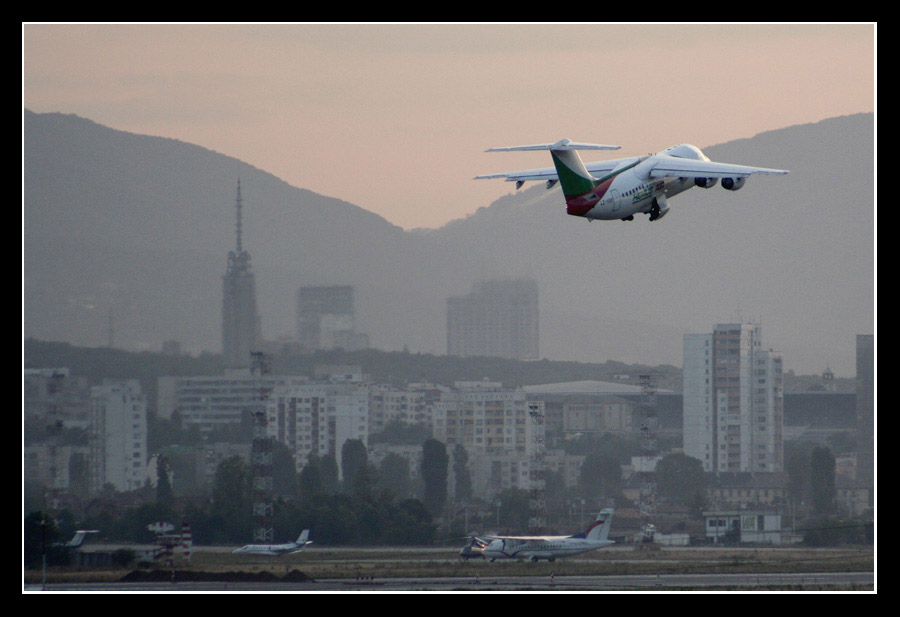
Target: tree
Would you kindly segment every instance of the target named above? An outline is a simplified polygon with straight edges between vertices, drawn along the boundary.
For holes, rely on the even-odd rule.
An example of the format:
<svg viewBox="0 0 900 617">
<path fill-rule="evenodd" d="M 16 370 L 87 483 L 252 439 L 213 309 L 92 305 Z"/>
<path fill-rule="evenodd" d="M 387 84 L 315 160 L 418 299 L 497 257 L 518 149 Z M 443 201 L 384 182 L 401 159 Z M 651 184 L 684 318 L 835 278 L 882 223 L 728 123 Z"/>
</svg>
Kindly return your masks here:
<svg viewBox="0 0 900 617">
<path fill-rule="evenodd" d="M 808 453 L 804 452 L 795 452 L 787 459 L 786 469 L 788 480 L 788 492 L 791 503 L 795 509 L 801 506 L 809 490 L 810 472 L 810 457 Z"/>
<path fill-rule="evenodd" d="M 273 485 L 274 491 L 284 498 L 292 498 L 296 497 L 298 486 L 298 479 L 295 460 L 293 454 L 286 444 L 273 439 L 272 462 L 272 469 Z"/>
<path fill-rule="evenodd" d="M 339 474 L 336 460 L 333 455 L 329 454 L 319 457 L 319 474 L 322 491 L 327 494 L 331 495 L 336 494 L 339 490 Z"/>
<path fill-rule="evenodd" d="M 171 467 L 166 456 L 161 454 L 157 456 L 157 475 L 156 498 L 156 504 L 159 509 L 163 511 L 170 511 L 173 504 L 173 492 L 169 477 Z"/>
<path fill-rule="evenodd" d="M 433 516 L 440 516 L 447 498 L 447 482 L 448 460 L 445 443 L 429 437 L 423 444 L 423 454 L 421 466 L 421 473 L 424 483 L 424 503 Z"/>
<path fill-rule="evenodd" d="M 835 485 L 835 458 L 830 449 L 823 447 L 817 447 L 812 450 L 810 457 L 810 480 L 809 484 L 814 511 L 818 514 L 828 514 L 834 512 L 836 490 Z"/>
<path fill-rule="evenodd" d="M 399 500 L 405 500 L 411 495 L 412 489 L 412 484 L 409 463 L 405 458 L 395 453 L 391 452 L 386 455 L 381 464 L 380 468 L 383 486 L 394 494 L 395 498 Z"/>
<path fill-rule="evenodd" d="M 356 484 L 356 475 L 368 464 L 366 445 L 360 439 L 348 439 L 343 444 L 341 450 L 341 464 L 342 478 L 345 492 L 353 494 Z"/>
<path fill-rule="evenodd" d="M 232 456 L 221 461 L 217 468 L 212 490 L 213 510 L 214 515 L 220 524 L 217 530 L 220 534 L 219 541 L 230 540 L 238 541 L 247 535 L 251 525 L 251 513 L 252 499 L 250 485 L 250 470 L 244 460 L 239 456 Z"/>
<path fill-rule="evenodd" d="M 467 465 L 468 461 L 468 455 L 465 448 L 462 444 L 458 444 L 454 447 L 453 454 L 453 468 L 455 480 L 455 498 L 458 500 L 467 500 L 471 499 L 472 493 L 471 476 Z"/>
<path fill-rule="evenodd" d="M 696 499 L 696 494 L 702 494 L 706 488 L 706 478 L 701 461 L 693 457 L 680 453 L 666 455 L 656 465 L 657 487 L 659 494 L 689 507 Z"/>
<path fill-rule="evenodd" d="M 322 493 L 322 483 L 320 473 L 320 459 L 316 454 L 310 454 L 307 460 L 307 464 L 304 466 L 299 475 L 299 490 L 300 500 L 302 504 L 307 505 L 312 503 L 316 496 Z"/>
<path fill-rule="evenodd" d="M 621 491 L 622 479 L 621 467 L 617 460 L 611 456 L 593 451 L 587 455 L 582 466 L 579 485 L 585 496 L 607 498 L 617 494 Z"/>
</svg>

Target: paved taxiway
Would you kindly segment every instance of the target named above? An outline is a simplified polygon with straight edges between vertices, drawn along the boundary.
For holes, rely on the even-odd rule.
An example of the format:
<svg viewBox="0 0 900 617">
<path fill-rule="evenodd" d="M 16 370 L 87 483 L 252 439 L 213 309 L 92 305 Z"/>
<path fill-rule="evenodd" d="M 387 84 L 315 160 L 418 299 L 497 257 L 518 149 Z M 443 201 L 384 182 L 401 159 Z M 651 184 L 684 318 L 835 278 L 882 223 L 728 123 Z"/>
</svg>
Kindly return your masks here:
<svg viewBox="0 0 900 617">
<path fill-rule="evenodd" d="M 483 576 L 444 578 L 392 578 L 357 581 L 345 579 L 329 579 L 300 583 L 241 583 L 237 582 L 145 583 L 113 583 L 53 584 L 47 586 L 46 591 L 187 592 L 191 591 L 242 592 L 252 591 L 271 592 L 325 592 L 348 591 L 387 592 L 422 591 L 554 591 L 676 590 L 680 589 L 701 590 L 706 589 L 751 591 L 755 588 L 768 589 L 774 586 L 789 586 L 794 589 L 806 588 L 819 590 L 830 587 L 839 587 L 845 590 L 874 584 L 874 572 L 841 572 L 814 573 L 743 574 L 677 574 L 649 575 L 565 576 Z M 39 589 L 38 585 L 27 590 Z"/>
</svg>

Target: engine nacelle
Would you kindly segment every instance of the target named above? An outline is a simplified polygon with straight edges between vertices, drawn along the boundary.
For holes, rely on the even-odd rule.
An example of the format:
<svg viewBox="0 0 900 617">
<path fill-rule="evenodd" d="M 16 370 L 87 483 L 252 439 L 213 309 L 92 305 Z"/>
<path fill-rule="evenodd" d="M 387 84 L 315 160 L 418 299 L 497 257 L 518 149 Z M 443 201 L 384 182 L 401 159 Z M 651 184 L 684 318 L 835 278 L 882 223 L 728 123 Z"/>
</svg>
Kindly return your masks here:
<svg viewBox="0 0 900 617">
<path fill-rule="evenodd" d="M 732 191 L 736 191 L 743 187 L 745 183 L 746 179 L 744 176 L 739 178 L 722 178 L 722 184 L 723 188 Z"/>
<path fill-rule="evenodd" d="M 660 219 L 667 214 L 670 208 L 664 195 L 660 195 L 653 200 L 653 203 L 649 211 L 649 221 L 655 221 Z"/>
<path fill-rule="evenodd" d="M 702 188 L 710 188 L 714 186 L 718 182 L 718 178 L 695 178 L 695 185 Z"/>
</svg>

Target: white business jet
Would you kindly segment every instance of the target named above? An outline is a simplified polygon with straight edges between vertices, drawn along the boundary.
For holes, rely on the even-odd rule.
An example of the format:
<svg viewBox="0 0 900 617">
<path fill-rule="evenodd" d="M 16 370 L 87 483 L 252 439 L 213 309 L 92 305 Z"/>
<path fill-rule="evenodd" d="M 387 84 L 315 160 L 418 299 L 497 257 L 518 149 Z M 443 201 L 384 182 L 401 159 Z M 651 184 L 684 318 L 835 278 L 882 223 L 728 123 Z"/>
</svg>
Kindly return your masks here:
<svg viewBox="0 0 900 617">
<path fill-rule="evenodd" d="M 249 544 L 234 550 L 233 553 L 245 553 L 267 555 L 280 555 L 292 553 L 300 551 L 306 546 L 313 543 L 309 538 L 309 529 L 304 529 L 296 541 L 282 544 L 263 545 L 259 544 Z"/>
<path fill-rule="evenodd" d="M 669 209 L 668 199 L 695 186 L 709 189 L 720 180 L 725 189 L 735 191 L 744 186 L 747 177 L 754 174 L 788 174 L 787 170 L 771 169 L 713 162 L 696 147 L 689 144 L 675 145 L 655 154 L 584 164 L 577 150 L 617 150 L 620 146 L 583 143 L 564 139 L 555 143 L 495 148 L 491 148 L 486 152 L 540 150 L 549 150 L 555 167 L 512 172 L 480 175 L 474 179 L 504 178 L 516 182 L 517 190 L 526 181 L 545 181 L 548 189 L 559 183 L 566 201 L 567 214 L 593 220 L 633 220 L 634 214 L 641 213 L 649 214 L 649 221 L 655 221 L 665 216 Z"/>
</svg>

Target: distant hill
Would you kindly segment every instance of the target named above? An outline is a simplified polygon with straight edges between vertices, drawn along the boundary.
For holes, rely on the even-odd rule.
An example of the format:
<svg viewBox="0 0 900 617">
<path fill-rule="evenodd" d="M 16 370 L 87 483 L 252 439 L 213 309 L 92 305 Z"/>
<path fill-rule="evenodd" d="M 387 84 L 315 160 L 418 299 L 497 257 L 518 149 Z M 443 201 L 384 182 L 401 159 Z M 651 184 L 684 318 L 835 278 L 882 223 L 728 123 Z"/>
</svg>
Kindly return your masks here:
<svg viewBox="0 0 900 617">
<path fill-rule="evenodd" d="M 164 340 L 177 339 L 190 351 L 221 350 L 221 279 L 234 239 L 234 196 L 240 178 L 244 200 L 244 245 L 252 256 L 265 338 L 294 334 L 296 288 L 310 284 L 355 284 L 359 329 L 380 349 L 445 354 L 445 298 L 468 292 L 473 281 L 490 276 L 534 276 L 541 287 L 541 355 L 554 360 L 681 365 L 681 334 L 711 331 L 714 324 L 742 318 L 762 321 L 764 343 L 783 352 L 786 368 L 815 373 L 829 365 L 840 376 L 852 376 L 855 334 L 873 331 L 874 126 L 872 114 L 853 115 L 779 130 L 715 146 L 698 145 L 714 160 L 790 169 L 789 177 L 751 178 L 740 192 L 695 189 L 672 200 L 672 211 L 661 221 L 592 223 L 566 216 L 560 191 L 536 186 L 505 197 L 439 229 L 406 231 L 357 206 L 291 186 L 254 166 L 186 142 L 117 131 L 73 115 L 24 113 L 24 335 L 82 345 L 106 344 L 111 314 L 117 347 L 158 350 Z"/>
</svg>

